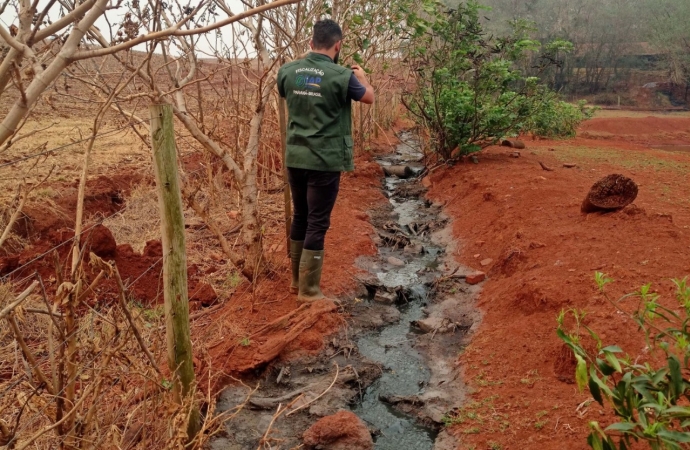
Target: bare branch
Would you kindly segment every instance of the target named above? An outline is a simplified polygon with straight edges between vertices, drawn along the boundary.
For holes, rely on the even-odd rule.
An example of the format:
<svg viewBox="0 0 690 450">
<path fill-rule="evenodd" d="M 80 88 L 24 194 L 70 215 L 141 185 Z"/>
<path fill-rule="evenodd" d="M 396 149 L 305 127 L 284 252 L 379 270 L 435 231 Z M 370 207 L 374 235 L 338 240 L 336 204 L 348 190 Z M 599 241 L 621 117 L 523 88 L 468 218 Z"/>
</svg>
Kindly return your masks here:
<svg viewBox="0 0 690 450">
<path fill-rule="evenodd" d="M 27 298 L 33 291 L 37 287 L 39 283 L 38 281 L 34 281 L 31 285 L 16 298 L 15 301 L 0 311 L 0 321 L 4 318 L 9 314 Z"/>
<path fill-rule="evenodd" d="M 187 36 L 205 33 L 217 29 L 246 18 L 272 9 L 291 4 L 297 3 L 302 0 L 276 0 L 274 2 L 251 9 L 227 18 L 208 26 L 184 30 L 180 29 L 187 21 L 187 17 L 170 28 L 164 30 L 143 35 L 129 41 L 114 46 L 101 49 L 84 51 L 76 54 L 69 59 L 72 61 L 107 55 L 128 49 L 140 44 L 147 42 L 159 40 L 171 36 Z"/>
</svg>

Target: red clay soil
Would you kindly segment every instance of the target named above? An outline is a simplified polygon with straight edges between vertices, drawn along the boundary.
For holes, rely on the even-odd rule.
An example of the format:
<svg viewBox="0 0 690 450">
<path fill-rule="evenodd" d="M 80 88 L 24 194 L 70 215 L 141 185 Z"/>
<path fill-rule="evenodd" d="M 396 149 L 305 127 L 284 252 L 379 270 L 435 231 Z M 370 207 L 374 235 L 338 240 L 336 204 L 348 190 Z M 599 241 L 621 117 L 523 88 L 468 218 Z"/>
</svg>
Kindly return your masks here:
<svg viewBox="0 0 690 450">
<path fill-rule="evenodd" d="M 303 439 L 307 449 L 314 449 L 327 448 L 331 450 L 373 450 L 374 444 L 371 435 L 364 422 L 352 412 L 348 411 L 340 411 L 333 415 L 324 417 L 319 420 L 307 430 L 303 435 Z"/>
<path fill-rule="evenodd" d="M 267 327 L 268 332 L 254 333 L 277 319 L 294 312 L 299 306 L 296 301 L 296 295 L 289 295 L 290 276 L 287 256 L 284 251 L 275 254 L 273 264 L 282 268 L 272 278 L 261 280 L 255 293 L 235 294 L 219 311 L 214 311 L 211 321 L 218 323 L 213 329 L 193 329 L 193 335 L 201 336 L 216 371 L 231 374 L 264 367 L 277 355 L 288 358 L 317 353 L 324 347 L 324 336 L 334 333 L 344 324 L 343 319 L 334 308 L 330 309 L 324 305 L 304 311 L 299 318 L 308 323 L 298 336 L 292 333 L 294 327 Z M 322 288 L 328 297 L 341 298 L 354 293 L 356 270 L 353 266 L 358 256 L 375 254 L 377 250 L 371 239 L 373 229 L 368 220 L 367 211 L 386 201 L 380 190 L 380 180 L 383 175 L 379 166 L 369 154 L 356 159 L 356 169 L 353 173 L 343 174 L 339 196 L 332 215 L 331 226 L 326 238 L 324 271 L 322 278 Z M 248 345 L 238 345 L 238 339 L 227 339 L 230 330 L 239 327 L 246 331 Z"/>
<path fill-rule="evenodd" d="M 149 182 L 145 177 L 135 172 L 121 172 L 109 177 L 101 175 L 88 181 L 84 203 L 84 208 L 87 219 L 81 239 L 85 246 L 84 259 L 87 263 L 90 251 L 107 260 L 115 261 L 122 278 L 132 296 L 144 304 L 153 305 L 162 302 L 162 249 L 159 241 L 152 241 L 148 243 L 142 254 L 135 253 L 130 245 L 117 245 L 111 232 L 98 222 L 100 218 L 108 216 L 122 209 L 131 190 L 138 184 Z M 78 180 L 71 183 L 53 183 L 48 186 L 61 193 L 51 204 L 27 206 L 15 230 L 32 244 L 15 253 L 5 248 L 0 255 L 0 277 L 8 277 L 15 281 L 23 280 L 37 271 L 43 279 L 48 293 L 52 295 L 57 290 L 54 259 L 52 253 L 55 246 L 62 268 L 69 266 L 76 204 Z M 188 267 L 189 283 L 189 295 L 193 310 L 211 304 L 218 298 L 211 286 L 198 280 L 202 277 L 195 265 Z M 96 296 L 100 301 L 109 302 L 117 298 L 118 290 L 115 281 L 111 279 L 102 281 L 96 290 Z M 88 279 L 93 280 L 96 275 L 88 264 L 84 264 Z"/>
<path fill-rule="evenodd" d="M 300 354 L 317 352 L 323 347 L 323 337 L 336 331 L 343 322 L 333 304 L 311 310 L 297 322 L 303 329 L 299 335 L 290 335 L 288 329 L 256 337 L 250 346 L 237 346 L 237 340 L 228 339 L 223 327 L 246 330 L 246 335 L 251 336 L 274 320 L 298 309 L 295 295 L 288 295 L 289 279 L 289 266 L 282 237 L 278 237 L 276 243 L 267 238 L 266 249 L 283 244 L 283 251 L 274 253 L 270 262 L 277 270 L 272 276 L 260 280 L 253 293 L 246 282 L 243 291 L 236 293 L 221 307 L 212 310 L 204 317 L 219 325 L 210 336 L 203 324 L 194 325 L 193 336 L 198 337 L 199 358 L 208 349 L 214 370 L 230 373 L 244 372 L 264 365 L 278 355 L 290 353 L 293 357 Z M 356 285 L 354 263 L 359 256 L 375 254 L 376 249 L 371 240 L 372 229 L 366 212 L 385 200 L 380 190 L 381 169 L 369 154 L 356 159 L 356 172 L 343 175 L 340 194 L 332 216 L 332 226 L 326 240 L 326 260 L 322 282 L 324 292 L 334 298 L 352 294 Z M 90 218 L 85 224 L 82 239 L 90 250 L 109 260 L 114 260 L 126 285 L 134 298 L 145 304 L 154 305 L 162 302 L 162 249 L 159 241 L 150 241 L 141 254 L 135 253 L 130 245 L 117 245 L 110 230 L 98 224 L 98 217 L 110 215 L 125 206 L 128 194 L 137 183 L 151 182 L 133 173 L 119 173 L 108 178 L 100 176 L 88 182 L 85 203 L 86 216 Z M 73 235 L 74 207 L 76 203 L 76 183 L 58 183 L 49 185 L 62 193 L 51 207 L 29 207 L 16 231 L 32 243 L 20 251 L 0 253 L 0 277 L 7 277 L 17 282 L 37 272 L 43 277 L 49 295 L 56 291 L 55 267 L 51 252 L 56 245 L 62 267 L 67 267 Z M 211 306 L 218 296 L 211 286 L 199 281 L 204 275 L 196 265 L 188 267 L 190 308 L 193 314 L 202 314 L 204 306 Z M 94 297 L 106 302 L 116 299 L 117 289 L 114 280 L 103 280 Z M 193 169 L 201 162 L 187 157 L 186 166 Z M 86 273 L 88 279 L 93 279 L 97 273 Z M 271 229 L 274 236 L 283 234 L 282 227 L 277 233 Z M 88 250 L 84 257 L 88 262 Z"/>
<path fill-rule="evenodd" d="M 445 211 L 452 219 L 453 232 L 459 241 L 457 261 L 488 274 L 478 302 L 485 318 L 474 338 L 459 359 L 473 393 L 464 411 L 475 412 L 451 430 L 461 439 L 460 449 L 479 448 L 562 450 L 587 448 L 588 421 L 598 421 L 606 427 L 613 419 L 596 402 L 577 408 L 592 396 L 586 391 L 580 394 L 574 384 L 574 362 L 555 333 L 557 314 L 563 309 L 575 308 L 587 312 L 586 324 L 599 334 L 605 345 L 618 344 L 634 358 L 645 358 L 643 338 L 632 321 L 616 311 L 594 287 L 593 272 L 603 271 L 616 281 L 606 289 L 615 299 L 651 281 L 665 304 L 677 308 L 672 278 L 682 278 L 690 273 L 687 255 L 690 244 L 690 186 L 687 182 L 690 153 L 671 153 L 649 150 L 639 145 L 616 144 L 621 156 L 595 160 L 586 152 L 566 155 L 578 168 L 562 168 L 565 146 L 588 145 L 594 155 L 596 143 L 581 138 L 574 141 L 530 141 L 519 159 L 509 157 L 509 150 L 495 146 L 480 154 L 480 165 L 461 163 L 451 168 L 440 168 L 431 174 L 430 198 L 445 204 Z M 641 190 L 634 204 L 619 212 L 582 215 L 579 207 L 593 183 L 609 173 L 620 173 L 637 181 Z M 687 133 L 690 122 L 675 119 L 611 120 L 586 123 L 583 129 L 625 134 L 644 129 L 652 133 L 684 126 Z M 657 160 L 659 165 L 637 167 L 639 161 Z M 539 161 L 556 170 L 550 172 L 541 169 Z M 638 134 L 637 142 L 644 142 L 650 135 Z M 479 263 L 491 259 L 487 268 Z"/>
<path fill-rule="evenodd" d="M 662 142 L 666 144 L 685 143 L 690 142 L 690 118 L 666 117 L 650 117 L 639 118 L 596 118 L 586 122 L 582 126 L 578 134 L 581 138 L 604 139 L 623 141 L 632 141 L 640 143 L 651 144 Z"/>
</svg>

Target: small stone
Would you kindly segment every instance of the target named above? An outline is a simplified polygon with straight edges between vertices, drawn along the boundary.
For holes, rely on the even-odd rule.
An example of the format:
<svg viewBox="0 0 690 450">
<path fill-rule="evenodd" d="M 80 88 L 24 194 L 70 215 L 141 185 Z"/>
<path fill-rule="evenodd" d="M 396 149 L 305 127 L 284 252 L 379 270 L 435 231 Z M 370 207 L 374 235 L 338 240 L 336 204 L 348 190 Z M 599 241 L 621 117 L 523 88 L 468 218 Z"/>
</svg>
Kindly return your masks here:
<svg viewBox="0 0 690 450">
<path fill-rule="evenodd" d="M 214 261 L 217 262 L 221 261 L 223 258 L 221 254 L 215 252 L 211 252 L 209 255 L 209 258 Z"/>
<path fill-rule="evenodd" d="M 490 258 L 486 258 L 480 262 L 481 266 L 485 267 L 491 265 L 493 261 L 494 260 Z"/>
<path fill-rule="evenodd" d="M 394 304 L 397 298 L 395 294 L 388 292 L 384 290 L 377 290 L 377 291 L 374 297 L 374 301 L 378 303 L 389 305 Z"/>
<path fill-rule="evenodd" d="M 520 152 L 516 151 L 512 152 L 510 154 L 511 159 L 512 158 L 519 158 L 521 156 Z"/>
<path fill-rule="evenodd" d="M 413 322 L 413 323 L 420 331 L 424 333 L 428 333 L 441 330 L 444 324 L 444 319 L 441 317 L 430 317 L 423 319 Z"/>
<path fill-rule="evenodd" d="M 577 164 L 573 163 L 564 163 L 563 166 L 565 168 L 573 168 L 577 167 Z"/>
<path fill-rule="evenodd" d="M 479 160 L 477 156 L 473 155 L 469 157 L 471 158 L 470 159 L 473 164 L 478 164 L 479 162 Z"/>
<path fill-rule="evenodd" d="M 233 220 L 237 219 L 238 215 L 239 215 L 239 211 L 233 211 L 235 210 L 227 212 L 227 216 L 231 219 Z"/>
<path fill-rule="evenodd" d="M 395 266 L 405 266 L 405 262 L 395 257 L 391 256 L 387 258 L 388 263 Z"/>
<path fill-rule="evenodd" d="M 400 321 L 401 315 L 400 311 L 394 306 L 389 306 L 382 312 L 381 317 L 384 323 L 389 323 L 387 324 L 396 323 Z"/>
<path fill-rule="evenodd" d="M 429 176 L 427 176 L 422 179 L 422 183 L 421 181 L 423 187 L 428 189 L 432 187 L 433 184 Z"/>
<path fill-rule="evenodd" d="M 486 279 L 486 274 L 483 272 L 475 272 L 477 273 L 470 274 L 466 276 L 466 280 L 467 284 L 474 285 L 478 284 L 482 282 Z"/>
<path fill-rule="evenodd" d="M 422 245 L 420 244 L 409 244 L 411 245 L 407 245 L 404 249 L 404 253 L 408 254 L 412 254 L 415 255 L 423 253 L 424 249 Z"/>
<path fill-rule="evenodd" d="M 478 240 L 477 242 L 476 240 L 476 245 L 480 247 L 484 245 L 485 243 L 486 242 L 482 240 Z"/>
<path fill-rule="evenodd" d="M 476 259 L 477 259 L 482 255 L 480 254 L 475 254 L 474 257 Z"/>
</svg>

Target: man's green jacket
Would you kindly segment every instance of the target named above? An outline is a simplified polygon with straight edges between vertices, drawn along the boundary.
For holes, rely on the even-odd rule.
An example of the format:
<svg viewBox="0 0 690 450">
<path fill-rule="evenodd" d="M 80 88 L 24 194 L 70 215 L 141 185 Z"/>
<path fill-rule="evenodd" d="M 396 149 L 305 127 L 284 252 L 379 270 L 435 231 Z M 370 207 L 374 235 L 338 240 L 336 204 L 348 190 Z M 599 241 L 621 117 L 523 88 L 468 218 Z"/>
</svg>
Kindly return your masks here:
<svg viewBox="0 0 690 450">
<path fill-rule="evenodd" d="M 278 88 L 281 96 L 286 98 L 289 116 L 287 134 L 287 146 L 286 163 L 287 167 L 325 171 L 354 171 L 353 152 L 353 143 L 351 129 L 351 100 L 348 96 L 348 85 L 353 70 L 336 64 L 326 55 L 311 52 L 306 58 L 290 62 L 280 68 L 278 76 Z"/>
</svg>

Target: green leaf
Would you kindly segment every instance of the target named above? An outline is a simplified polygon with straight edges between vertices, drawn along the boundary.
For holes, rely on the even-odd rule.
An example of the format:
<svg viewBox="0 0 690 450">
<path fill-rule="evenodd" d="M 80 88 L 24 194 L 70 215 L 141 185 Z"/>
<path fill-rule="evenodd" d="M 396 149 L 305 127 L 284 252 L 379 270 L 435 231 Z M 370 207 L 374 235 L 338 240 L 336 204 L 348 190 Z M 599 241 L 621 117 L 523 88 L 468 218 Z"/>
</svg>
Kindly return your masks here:
<svg viewBox="0 0 690 450">
<path fill-rule="evenodd" d="M 588 384 L 589 390 L 595 400 L 602 406 L 603 406 L 603 398 L 601 394 L 601 390 L 596 382 L 593 378 L 589 378 Z"/>
<path fill-rule="evenodd" d="M 609 352 L 605 352 L 605 356 L 607 360 L 610 364 L 612 368 L 614 368 L 616 372 L 622 373 L 622 369 L 620 363 L 618 359 L 614 354 Z"/>
<path fill-rule="evenodd" d="M 596 362 L 597 366 L 604 376 L 608 377 L 609 376 L 616 372 L 616 370 L 611 366 L 604 361 L 598 358 L 597 357 Z"/>
<path fill-rule="evenodd" d="M 690 407 L 678 406 L 674 406 L 664 410 L 663 413 L 666 416 L 670 416 L 678 418 L 685 417 L 690 417 Z"/>
<path fill-rule="evenodd" d="M 680 362 L 677 357 L 672 355 L 668 359 L 668 366 L 670 370 L 670 373 L 672 389 L 671 395 L 673 399 L 680 397 L 683 393 L 684 389 L 683 388 L 684 381 L 682 375 Z"/>
<path fill-rule="evenodd" d="M 364 39 L 362 43 L 362 48 L 363 50 L 367 50 L 370 46 L 371 44 L 371 40 L 369 39 Z"/>
<path fill-rule="evenodd" d="M 594 450 L 603 450 L 603 445 L 600 437 L 594 433 L 590 433 L 590 434 L 587 441 L 589 446 Z"/>
<path fill-rule="evenodd" d="M 613 346 L 608 346 L 602 349 L 603 352 L 618 353 L 623 353 L 623 351 L 619 346 L 611 345 Z"/>
<path fill-rule="evenodd" d="M 590 366 L 590 379 L 594 381 L 608 398 L 612 397 L 612 392 L 610 388 L 599 378 L 597 374 L 594 365 Z"/>
<path fill-rule="evenodd" d="M 583 392 L 584 388 L 587 383 L 587 364 L 585 360 L 579 355 L 575 354 L 577 361 L 576 372 L 575 376 L 579 392 Z"/>
<path fill-rule="evenodd" d="M 360 54 L 358 53 L 354 53 L 352 56 L 354 61 L 358 64 L 363 64 L 364 62 Z"/>
<path fill-rule="evenodd" d="M 605 429 L 605 431 L 609 431 L 628 432 L 634 430 L 636 427 L 636 425 L 628 422 L 622 422 L 620 423 L 615 423 L 609 426 Z"/>
<path fill-rule="evenodd" d="M 676 443 L 690 443 L 690 432 L 682 432 L 667 430 L 660 430 L 657 434 L 658 437 L 667 442 Z"/>
</svg>

